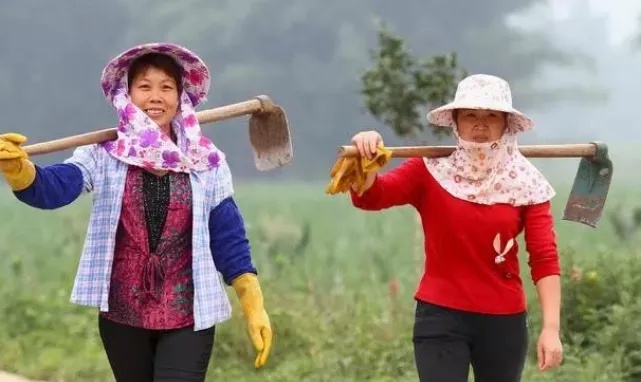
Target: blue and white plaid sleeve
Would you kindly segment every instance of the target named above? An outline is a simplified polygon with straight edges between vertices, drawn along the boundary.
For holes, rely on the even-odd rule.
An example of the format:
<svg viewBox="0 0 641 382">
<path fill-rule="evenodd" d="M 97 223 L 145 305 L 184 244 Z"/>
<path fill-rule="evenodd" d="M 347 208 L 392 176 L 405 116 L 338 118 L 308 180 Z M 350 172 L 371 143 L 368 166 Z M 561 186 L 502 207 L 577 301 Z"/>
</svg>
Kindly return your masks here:
<svg viewBox="0 0 641 382">
<path fill-rule="evenodd" d="M 89 193 L 93 191 L 95 175 L 97 169 L 98 145 L 89 145 L 87 146 L 82 146 L 75 149 L 71 157 L 64 161 L 64 163 L 70 163 L 79 167 L 83 176 L 83 190 L 85 193 Z"/>
<path fill-rule="evenodd" d="M 222 160 L 216 170 L 214 178 L 213 191 L 214 192 L 211 209 L 216 208 L 221 202 L 229 197 L 233 196 L 234 192 L 232 176 L 231 171 L 228 164 L 226 160 Z"/>
</svg>

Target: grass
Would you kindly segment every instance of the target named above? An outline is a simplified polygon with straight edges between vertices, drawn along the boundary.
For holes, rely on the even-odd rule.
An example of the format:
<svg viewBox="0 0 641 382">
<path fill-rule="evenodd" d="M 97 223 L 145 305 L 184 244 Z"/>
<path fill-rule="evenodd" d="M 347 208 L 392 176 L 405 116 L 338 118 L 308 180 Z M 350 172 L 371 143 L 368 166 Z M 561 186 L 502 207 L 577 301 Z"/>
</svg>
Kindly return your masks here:
<svg viewBox="0 0 641 382">
<path fill-rule="evenodd" d="M 378 213 L 367 213 L 353 209 L 345 195 L 330 197 L 323 194 L 325 184 L 262 184 L 240 183 L 236 185 L 238 202 L 245 216 L 268 309 L 276 334 L 274 347 L 266 368 L 253 370 L 254 352 L 247 337 L 240 310 L 235 309 L 233 319 L 219 326 L 208 381 L 290 381 L 416 381 L 411 343 L 414 289 L 422 270 L 421 237 L 417 237 L 415 214 L 410 208 L 399 208 Z M 17 203 L 8 192 L 0 194 L 0 317 L 0 368 L 34 378 L 55 381 L 111 381 L 111 374 L 97 334 L 95 310 L 72 306 L 68 300 L 86 229 L 90 199 L 85 198 L 66 208 L 54 211 L 39 211 Z M 630 258 L 638 241 L 624 247 L 606 218 L 598 229 L 558 220 L 557 229 L 564 267 L 575 263 L 585 267 L 596 266 L 604 258 L 612 262 Z M 615 356 L 621 349 L 584 353 L 570 346 L 566 348 L 566 362 L 560 370 L 542 375 L 534 369 L 535 352 L 531 351 L 524 381 L 623 381 Z M 526 254 L 521 252 L 522 268 L 531 307 L 531 343 L 535 344 L 538 334 L 538 307 L 534 291 L 527 275 Z M 629 204 L 634 196 L 631 185 L 613 185 L 607 208 Z M 555 216 L 559 217 L 569 190 L 568 183 L 556 182 L 558 196 L 554 204 Z M 236 308 L 236 299 L 231 288 L 228 293 Z"/>
</svg>

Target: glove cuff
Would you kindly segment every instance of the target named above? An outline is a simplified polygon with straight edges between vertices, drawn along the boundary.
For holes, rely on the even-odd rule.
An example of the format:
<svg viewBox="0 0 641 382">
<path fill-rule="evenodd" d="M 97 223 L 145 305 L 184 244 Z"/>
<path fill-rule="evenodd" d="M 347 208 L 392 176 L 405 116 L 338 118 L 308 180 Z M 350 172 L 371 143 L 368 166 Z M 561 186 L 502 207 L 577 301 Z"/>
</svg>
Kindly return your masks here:
<svg viewBox="0 0 641 382">
<path fill-rule="evenodd" d="M 250 312 L 263 307 L 263 296 L 257 276 L 252 273 L 245 273 L 235 278 L 232 282 L 232 287 L 233 287 L 246 315 Z"/>
</svg>

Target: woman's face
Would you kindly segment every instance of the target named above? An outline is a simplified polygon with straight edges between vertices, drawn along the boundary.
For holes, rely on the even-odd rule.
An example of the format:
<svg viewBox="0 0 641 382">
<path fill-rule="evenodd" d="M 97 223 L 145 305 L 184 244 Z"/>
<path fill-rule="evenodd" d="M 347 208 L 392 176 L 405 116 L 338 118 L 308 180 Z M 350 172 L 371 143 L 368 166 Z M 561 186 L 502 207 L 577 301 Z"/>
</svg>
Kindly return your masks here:
<svg viewBox="0 0 641 382">
<path fill-rule="evenodd" d="M 456 113 L 456 117 L 457 129 L 460 137 L 464 140 L 479 143 L 492 142 L 500 139 L 503 135 L 506 125 L 506 113 L 492 110 L 459 109 Z"/>
<path fill-rule="evenodd" d="M 169 134 L 170 124 L 177 112 L 179 102 L 178 91 L 178 87 L 174 78 L 169 75 L 164 71 L 153 66 L 149 66 L 138 73 L 133 77 L 129 88 L 129 92 L 132 102 L 143 111 L 165 132 Z"/>
</svg>

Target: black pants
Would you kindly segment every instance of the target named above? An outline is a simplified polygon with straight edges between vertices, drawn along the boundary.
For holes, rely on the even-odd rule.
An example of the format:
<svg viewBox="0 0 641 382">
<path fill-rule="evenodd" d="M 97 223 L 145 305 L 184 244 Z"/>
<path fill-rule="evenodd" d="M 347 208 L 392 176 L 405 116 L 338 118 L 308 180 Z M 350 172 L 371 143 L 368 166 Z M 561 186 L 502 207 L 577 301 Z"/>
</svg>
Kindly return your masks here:
<svg viewBox="0 0 641 382">
<path fill-rule="evenodd" d="M 116 381 L 121 382 L 153 382 L 204 381 L 213 347 L 215 328 L 195 332 L 192 327 L 175 330 L 147 330 L 117 323 L 99 316 L 99 330 L 104 347 Z"/>
<path fill-rule="evenodd" d="M 473 370 L 475 382 L 520 382 L 526 358 L 528 345 L 527 313 L 509 315 L 494 315 L 478 314 L 450 309 L 419 301 L 416 308 L 413 336 L 415 359 L 420 382 L 467 382 L 470 366 Z"/>
</svg>

